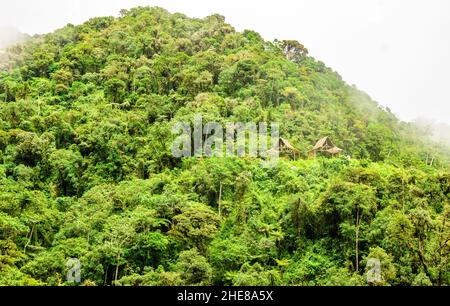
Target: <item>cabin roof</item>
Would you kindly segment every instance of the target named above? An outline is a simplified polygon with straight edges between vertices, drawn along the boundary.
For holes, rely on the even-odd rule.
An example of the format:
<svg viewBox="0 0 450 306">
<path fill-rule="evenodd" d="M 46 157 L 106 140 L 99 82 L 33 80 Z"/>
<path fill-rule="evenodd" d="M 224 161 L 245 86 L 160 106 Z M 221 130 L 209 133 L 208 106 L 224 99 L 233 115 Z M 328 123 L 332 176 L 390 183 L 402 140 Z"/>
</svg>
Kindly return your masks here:
<svg viewBox="0 0 450 306">
<path fill-rule="evenodd" d="M 279 142 L 280 147 L 282 145 L 291 150 L 297 152 L 299 152 L 299 150 L 292 146 L 289 141 L 281 137 L 280 138 Z"/>
<path fill-rule="evenodd" d="M 322 151 L 327 152 L 331 154 L 337 154 L 343 151 L 343 150 L 334 145 L 334 144 L 330 138 L 331 137 L 326 136 L 322 138 L 321 138 L 310 151 L 311 152 Z"/>
</svg>

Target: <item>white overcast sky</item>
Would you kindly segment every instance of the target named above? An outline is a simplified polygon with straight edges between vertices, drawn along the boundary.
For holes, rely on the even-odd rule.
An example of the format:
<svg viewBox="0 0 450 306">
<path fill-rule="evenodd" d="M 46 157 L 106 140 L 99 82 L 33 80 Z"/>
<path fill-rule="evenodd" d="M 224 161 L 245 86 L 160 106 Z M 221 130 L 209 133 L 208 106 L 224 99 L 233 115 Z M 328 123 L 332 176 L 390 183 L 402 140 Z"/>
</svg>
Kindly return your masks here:
<svg viewBox="0 0 450 306">
<path fill-rule="evenodd" d="M 249 29 L 257 31 L 267 40 L 280 39 L 296 39 L 302 43 L 310 50 L 310 54 L 340 73 L 346 81 L 365 91 L 380 104 L 388 106 L 403 120 L 412 120 L 418 117 L 424 117 L 450 123 L 450 25 L 450 0 L 275 0 L 271 1 L 259 0 L 223 0 L 219 1 L 207 0 L 79 0 L 0 0 L 0 25 L 13 26 L 29 34 L 50 32 L 69 23 L 79 24 L 92 17 L 110 15 L 118 15 L 120 9 L 142 5 L 161 6 L 172 12 L 180 12 L 192 17 L 202 17 L 215 13 L 222 14 L 238 31 Z"/>
</svg>

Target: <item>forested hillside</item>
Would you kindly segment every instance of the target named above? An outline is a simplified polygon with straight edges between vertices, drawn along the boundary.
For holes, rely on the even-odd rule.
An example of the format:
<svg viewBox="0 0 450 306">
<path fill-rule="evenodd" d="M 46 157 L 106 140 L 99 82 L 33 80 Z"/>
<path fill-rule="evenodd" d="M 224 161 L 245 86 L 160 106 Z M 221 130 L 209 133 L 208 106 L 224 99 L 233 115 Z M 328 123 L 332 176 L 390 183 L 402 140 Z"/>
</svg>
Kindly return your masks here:
<svg viewBox="0 0 450 306">
<path fill-rule="evenodd" d="M 381 277 L 373 285 L 450 285 L 450 190 L 449 153 L 443 146 L 424 140 L 415 129 L 372 100 L 368 95 L 345 83 L 338 74 L 308 55 L 308 50 L 296 41 L 266 41 L 255 31 L 238 32 L 218 14 L 197 20 L 159 8 L 136 8 L 121 12 L 121 18 L 107 17 L 96 18 L 78 26 L 69 25 L 50 34 L 32 37 L 27 43 L 9 48 L 10 60 L 0 72 L 0 285 L 71 285 L 66 280 L 68 258 L 78 258 L 81 263 L 81 285 L 368 285 L 366 277 L 368 259 L 375 258 L 381 262 Z M 178 120 L 192 122 L 194 114 L 202 114 L 205 121 L 230 122 L 280 122 L 280 135 L 301 151 L 297 159 L 282 158 L 276 167 L 264 168 L 256 157 L 232 158 L 204 157 L 174 158 L 171 153 L 172 127 Z M 340 157 L 308 157 L 308 151 L 325 135 L 344 151 Z"/>
</svg>

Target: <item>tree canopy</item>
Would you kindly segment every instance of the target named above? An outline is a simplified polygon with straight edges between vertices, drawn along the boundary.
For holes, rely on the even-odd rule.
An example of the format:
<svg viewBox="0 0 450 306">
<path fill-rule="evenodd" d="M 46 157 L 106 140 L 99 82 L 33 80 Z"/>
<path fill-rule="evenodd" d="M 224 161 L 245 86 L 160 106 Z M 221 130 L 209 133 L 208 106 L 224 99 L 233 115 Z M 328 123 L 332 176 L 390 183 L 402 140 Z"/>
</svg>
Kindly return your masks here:
<svg viewBox="0 0 450 306">
<path fill-rule="evenodd" d="M 445 148 L 425 140 L 410 124 L 399 121 L 394 115 L 355 87 L 347 85 L 338 74 L 310 56 L 307 49 L 296 40 L 267 42 L 256 31 L 237 32 L 220 14 L 198 19 L 156 8 L 140 7 L 120 12 L 122 16 L 94 18 L 79 26 L 69 25 L 50 34 L 35 36 L 9 50 L 8 64 L 0 72 L 0 285 L 73 285 L 66 278 L 68 258 L 79 258 L 81 265 L 81 283 L 88 285 L 450 285 L 450 156 Z M 281 159 L 275 168 L 263 168 L 259 158 L 173 158 L 170 149 L 173 139 L 171 130 L 176 121 L 191 121 L 195 113 L 200 113 L 210 122 L 280 122 L 280 135 L 288 140 L 300 151 L 298 160 Z M 345 152 L 341 157 L 308 159 L 308 152 L 323 136 L 329 136 Z M 366 280 L 371 258 L 380 260 L 381 277 L 374 283 Z"/>
</svg>

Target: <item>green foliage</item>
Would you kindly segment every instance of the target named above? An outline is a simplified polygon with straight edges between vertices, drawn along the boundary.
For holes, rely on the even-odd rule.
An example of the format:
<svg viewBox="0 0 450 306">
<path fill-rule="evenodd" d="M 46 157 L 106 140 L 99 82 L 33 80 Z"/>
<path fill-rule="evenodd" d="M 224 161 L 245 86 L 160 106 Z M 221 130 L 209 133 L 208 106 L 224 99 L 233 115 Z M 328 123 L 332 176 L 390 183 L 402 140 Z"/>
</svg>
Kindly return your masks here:
<svg viewBox="0 0 450 306">
<path fill-rule="evenodd" d="M 419 138 L 415 130 L 381 107 L 363 92 L 346 84 L 339 75 L 308 55 L 308 50 L 300 43 L 292 40 L 268 42 L 252 31 L 237 32 L 219 14 L 196 20 L 157 8 L 139 8 L 121 11 L 121 18 L 108 17 L 94 18 L 79 26 L 69 25 L 53 33 L 30 38 L 24 47 L 11 49 L 11 62 L 0 73 L 0 285 L 74 285 L 66 281 L 68 258 L 79 258 L 83 285 L 367 285 L 367 260 L 374 257 L 381 262 L 381 280 L 375 285 L 450 285 L 450 180 L 448 151 Z M 204 121 L 231 122 L 280 122 L 281 136 L 300 149 L 299 160 L 281 159 L 275 168 L 262 168 L 258 158 L 173 158 L 170 149 L 173 139 L 170 128 L 179 120 L 191 122 L 195 113 L 202 113 Z M 345 152 L 343 157 L 307 159 L 308 151 L 318 139 L 327 135 Z"/>
</svg>

